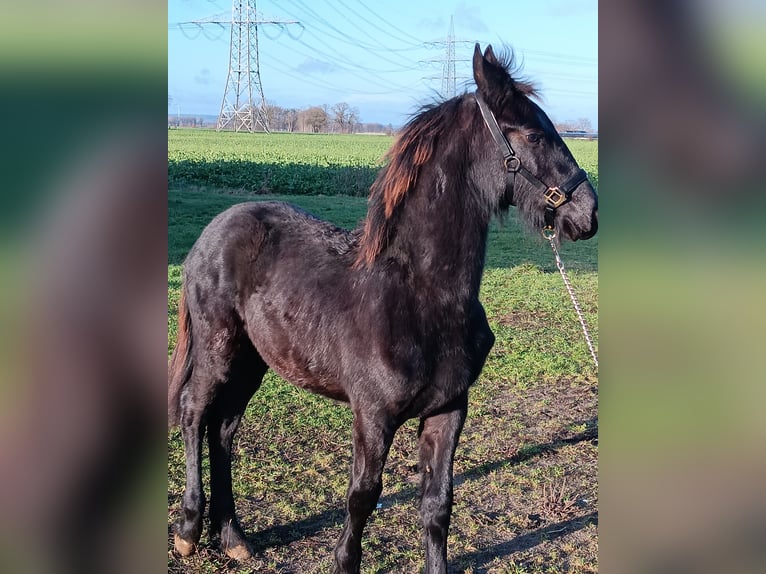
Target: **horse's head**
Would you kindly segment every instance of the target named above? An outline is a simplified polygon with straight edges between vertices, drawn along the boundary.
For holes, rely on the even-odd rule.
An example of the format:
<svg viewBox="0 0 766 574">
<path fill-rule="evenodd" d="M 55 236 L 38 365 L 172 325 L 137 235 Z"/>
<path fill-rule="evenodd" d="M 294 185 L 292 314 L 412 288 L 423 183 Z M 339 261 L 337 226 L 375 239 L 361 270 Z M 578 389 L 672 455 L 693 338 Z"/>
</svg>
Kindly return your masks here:
<svg viewBox="0 0 766 574">
<path fill-rule="evenodd" d="M 488 45 L 483 55 L 477 43 L 473 60 L 474 78 L 478 88 L 475 96 L 482 119 L 478 140 L 487 150 L 492 180 L 500 182 L 503 191 L 496 201 L 502 210 L 514 204 L 527 224 L 539 230 L 547 228 L 571 240 L 588 239 L 596 233 L 598 225 L 596 193 L 549 118 L 530 97 L 534 95 L 534 87 L 511 77 L 512 58 L 500 61 Z"/>
</svg>

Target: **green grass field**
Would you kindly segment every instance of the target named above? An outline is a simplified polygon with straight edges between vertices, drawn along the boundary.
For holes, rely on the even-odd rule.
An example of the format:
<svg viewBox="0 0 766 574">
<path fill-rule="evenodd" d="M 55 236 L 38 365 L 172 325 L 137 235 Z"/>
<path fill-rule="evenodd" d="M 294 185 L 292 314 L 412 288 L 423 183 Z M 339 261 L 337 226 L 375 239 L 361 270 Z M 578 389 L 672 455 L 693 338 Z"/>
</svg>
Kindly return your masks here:
<svg viewBox="0 0 766 574">
<path fill-rule="evenodd" d="M 549 246 L 539 237 L 521 231 L 512 213 L 503 224 L 493 222 L 481 297 L 497 339 L 480 378 L 471 393 L 468 418 L 455 459 L 455 497 L 449 555 L 451 572 L 544 573 L 597 572 L 597 377 L 575 315 L 553 261 Z M 234 446 L 234 487 L 240 519 L 257 553 L 242 565 L 225 559 L 209 544 L 205 533 L 199 554 L 181 560 L 171 552 L 170 525 L 179 509 L 184 480 L 183 450 L 178 429 L 169 433 L 168 478 L 169 572 L 329 573 L 331 551 L 341 528 L 350 461 L 350 411 L 344 406 L 297 389 L 269 373 L 249 407 Z M 269 140 L 266 136 L 179 130 L 170 134 L 168 307 L 169 351 L 174 345 L 182 259 L 206 223 L 224 208 L 242 201 L 276 198 L 289 201 L 341 226 L 353 227 L 365 214 L 365 197 L 340 195 L 345 189 L 329 188 L 344 169 L 374 170 L 391 139 L 373 136 L 310 136 Z M 411 421 L 398 432 L 386 468 L 381 508 L 374 513 L 365 532 L 363 572 L 417 572 L 424 566 L 416 499 L 416 421 Z M 562 255 L 597 345 L 597 240 L 564 245 Z M 310 172 L 325 195 L 264 195 L 255 173 L 265 164 L 284 174 L 304 164 L 317 171 L 298 171 L 300 178 Z M 595 184 L 598 176 L 597 143 L 576 141 L 570 147 Z M 196 155 L 207 158 L 188 181 L 173 174 L 174 162 Z M 244 179 L 253 178 L 254 186 L 226 183 L 226 168 L 240 161 Z M 221 178 L 204 180 L 199 174 L 215 164 L 221 168 Z"/>
<path fill-rule="evenodd" d="M 385 153 L 393 141 L 393 137 L 380 135 L 276 134 L 271 135 L 227 132 L 220 133 L 208 130 L 180 129 L 168 131 L 169 181 L 171 186 L 196 186 L 225 189 L 259 194 L 318 195 L 349 195 L 366 197 Z M 568 144 L 583 168 L 587 171 L 594 185 L 598 186 L 597 141 L 568 140 Z"/>
</svg>

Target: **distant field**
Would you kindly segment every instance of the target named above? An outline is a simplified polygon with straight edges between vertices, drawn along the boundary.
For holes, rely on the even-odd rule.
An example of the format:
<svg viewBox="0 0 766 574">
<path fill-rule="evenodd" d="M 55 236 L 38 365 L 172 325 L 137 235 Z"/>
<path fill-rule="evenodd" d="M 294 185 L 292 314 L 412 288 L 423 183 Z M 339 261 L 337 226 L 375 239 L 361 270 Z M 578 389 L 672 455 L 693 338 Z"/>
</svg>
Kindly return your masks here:
<svg viewBox="0 0 766 574">
<path fill-rule="evenodd" d="M 383 156 L 394 140 L 392 136 L 375 135 L 287 134 L 238 133 L 196 129 L 181 129 L 168 131 L 168 177 L 170 186 L 200 186 L 208 188 L 236 190 L 251 193 L 305 195 L 349 195 L 366 197 L 381 163 Z M 598 141 L 568 140 L 567 143 L 580 164 L 588 173 L 595 186 L 598 182 Z"/>
<path fill-rule="evenodd" d="M 380 166 L 382 157 L 393 141 L 391 137 L 382 135 L 276 134 L 220 132 L 187 129 L 168 131 L 168 176 L 170 185 L 194 185 L 259 193 L 272 193 L 302 195 L 343 195 L 366 196 Z"/>
</svg>

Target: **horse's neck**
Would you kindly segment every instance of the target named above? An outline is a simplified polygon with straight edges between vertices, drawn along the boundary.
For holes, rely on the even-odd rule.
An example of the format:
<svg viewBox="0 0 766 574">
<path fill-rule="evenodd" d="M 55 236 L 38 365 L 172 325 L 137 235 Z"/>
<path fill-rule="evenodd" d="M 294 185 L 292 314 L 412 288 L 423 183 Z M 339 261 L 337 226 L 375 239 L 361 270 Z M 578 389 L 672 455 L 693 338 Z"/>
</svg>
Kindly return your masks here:
<svg viewBox="0 0 766 574">
<path fill-rule="evenodd" d="M 402 208 L 397 225 L 397 230 L 389 247 L 389 255 L 409 266 L 415 281 L 434 290 L 435 296 L 448 292 L 460 294 L 461 298 L 472 299 L 477 297 L 483 269 L 490 214 L 478 205 L 470 202 L 478 200 L 469 191 L 464 182 L 458 184 L 452 183 L 448 189 L 437 189 L 431 178 L 424 177 L 417 189 L 410 193 Z"/>
</svg>

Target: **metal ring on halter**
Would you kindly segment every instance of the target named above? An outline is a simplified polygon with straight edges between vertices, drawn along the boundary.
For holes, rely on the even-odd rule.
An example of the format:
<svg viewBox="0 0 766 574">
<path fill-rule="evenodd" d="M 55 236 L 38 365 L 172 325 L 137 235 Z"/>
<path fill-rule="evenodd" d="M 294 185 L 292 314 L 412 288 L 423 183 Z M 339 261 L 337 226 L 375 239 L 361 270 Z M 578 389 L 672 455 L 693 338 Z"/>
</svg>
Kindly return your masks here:
<svg viewBox="0 0 766 574">
<path fill-rule="evenodd" d="M 508 172 L 515 173 L 520 169 L 521 165 L 520 160 L 518 156 L 512 156 L 505 158 L 504 162 L 506 168 Z"/>
<path fill-rule="evenodd" d="M 544 238 L 548 240 L 552 240 L 556 237 L 557 233 L 556 232 L 552 227 L 547 226 L 542 229 L 542 234 Z"/>
</svg>

